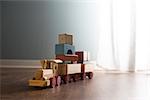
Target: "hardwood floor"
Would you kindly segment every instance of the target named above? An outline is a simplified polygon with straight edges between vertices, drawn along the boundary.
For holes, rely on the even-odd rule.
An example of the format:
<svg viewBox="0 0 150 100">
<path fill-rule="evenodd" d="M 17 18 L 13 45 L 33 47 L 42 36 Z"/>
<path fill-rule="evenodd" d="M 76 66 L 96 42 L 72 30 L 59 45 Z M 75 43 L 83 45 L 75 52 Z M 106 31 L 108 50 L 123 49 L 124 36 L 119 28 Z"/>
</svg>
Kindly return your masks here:
<svg viewBox="0 0 150 100">
<path fill-rule="evenodd" d="M 125 73 L 124 74 L 116 73 L 103 73 L 99 71 L 94 72 L 94 76 L 93 79 L 89 80 L 80 81 L 74 82 L 68 84 L 64 84 L 59 87 L 55 88 L 49 88 L 43 89 L 28 87 L 28 80 L 32 78 L 36 69 L 11 69 L 1 68 L 1 95 L 1 100 L 150 100 L 150 75 L 146 74 Z"/>
</svg>

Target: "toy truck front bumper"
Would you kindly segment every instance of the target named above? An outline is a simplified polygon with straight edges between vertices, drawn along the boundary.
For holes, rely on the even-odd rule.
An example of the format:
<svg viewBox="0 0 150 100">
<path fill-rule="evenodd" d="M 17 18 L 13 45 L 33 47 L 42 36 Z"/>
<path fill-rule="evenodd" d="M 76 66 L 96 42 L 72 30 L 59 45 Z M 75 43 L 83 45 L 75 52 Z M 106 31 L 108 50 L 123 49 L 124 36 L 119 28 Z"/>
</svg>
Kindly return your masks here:
<svg viewBox="0 0 150 100">
<path fill-rule="evenodd" d="M 29 86 L 33 86 L 42 87 L 46 87 L 47 85 L 47 81 L 41 80 L 29 80 Z"/>
</svg>

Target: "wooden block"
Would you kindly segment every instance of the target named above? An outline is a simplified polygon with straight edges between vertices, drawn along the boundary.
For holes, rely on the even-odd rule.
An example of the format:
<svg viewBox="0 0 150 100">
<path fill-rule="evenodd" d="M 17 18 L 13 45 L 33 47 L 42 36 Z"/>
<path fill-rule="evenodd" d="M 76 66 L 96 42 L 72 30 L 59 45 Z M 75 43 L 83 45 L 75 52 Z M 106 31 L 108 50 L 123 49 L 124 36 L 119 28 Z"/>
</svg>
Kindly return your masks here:
<svg viewBox="0 0 150 100">
<path fill-rule="evenodd" d="M 72 54 L 76 53 L 75 52 L 75 47 L 73 45 L 67 44 L 56 44 L 55 47 L 55 54 L 58 55 Z"/>
<path fill-rule="evenodd" d="M 70 74 L 81 73 L 81 64 L 59 64 L 58 67 L 59 65 L 58 70 L 59 75 L 65 75 Z"/>
<path fill-rule="evenodd" d="M 72 46 L 73 42 L 73 36 L 66 33 L 62 33 L 64 34 L 59 34 L 59 39 L 58 37 L 59 44 L 71 44 Z"/>
<path fill-rule="evenodd" d="M 29 80 L 29 86 L 36 86 L 43 87 L 47 86 L 47 82 L 43 80 Z"/>
<path fill-rule="evenodd" d="M 67 64 L 58 64 L 58 74 L 61 75 L 66 75 L 67 73 Z"/>
<path fill-rule="evenodd" d="M 63 61 L 63 64 L 72 64 L 72 62 L 70 61 Z"/>
<path fill-rule="evenodd" d="M 81 73 L 81 64 L 67 64 L 67 69 L 68 67 L 67 71 L 67 74 L 70 74 Z"/>
<path fill-rule="evenodd" d="M 78 55 L 78 63 L 84 63 L 82 62 L 86 61 L 90 60 L 90 53 L 86 51 L 76 51 L 75 54 Z"/>
<path fill-rule="evenodd" d="M 40 69 L 36 71 L 35 76 L 34 75 L 35 80 L 41 80 L 43 77 L 43 73 L 42 69 Z"/>
<path fill-rule="evenodd" d="M 43 73 L 43 78 L 47 80 L 51 78 L 52 76 L 53 78 L 53 70 L 51 69 L 42 69 Z"/>
<path fill-rule="evenodd" d="M 61 59 L 63 61 L 67 61 L 76 62 L 78 59 L 78 55 L 71 55 L 67 54 L 69 55 L 56 55 L 56 59 Z"/>
</svg>

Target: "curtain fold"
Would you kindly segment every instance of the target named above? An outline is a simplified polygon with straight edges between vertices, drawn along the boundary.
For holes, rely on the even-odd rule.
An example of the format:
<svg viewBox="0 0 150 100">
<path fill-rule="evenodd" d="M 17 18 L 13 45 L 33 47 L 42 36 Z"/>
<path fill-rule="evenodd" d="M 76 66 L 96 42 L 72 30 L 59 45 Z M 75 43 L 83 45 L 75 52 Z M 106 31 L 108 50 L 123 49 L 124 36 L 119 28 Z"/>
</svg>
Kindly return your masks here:
<svg viewBox="0 0 150 100">
<path fill-rule="evenodd" d="M 100 8 L 99 7 L 100 11 L 99 12 L 101 16 L 100 17 L 100 33 L 98 46 L 99 48 L 97 58 L 97 64 L 105 69 L 110 69 L 110 70 L 114 69 L 117 70 L 130 71 L 134 71 L 140 69 L 149 69 L 150 67 L 150 32 L 148 27 L 150 27 L 150 22 L 147 23 L 150 17 L 143 17 L 145 16 L 149 16 L 149 12 L 144 13 L 144 16 L 143 16 L 139 14 L 143 14 L 142 10 L 148 10 L 149 6 L 144 6 L 146 2 L 147 3 L 150 4 L 147 0 L 100 0 L 99 4 Z M 142 39 L 142 44 L 140 39 L 140 38 Z M 140 20 L 141 21 L 143 22 L 141 24 Z M 147 31 L 142 31 L 142 30 L 146 30 Z M 144 19 L 145 23 L 143 21 Z"/>
</svg>

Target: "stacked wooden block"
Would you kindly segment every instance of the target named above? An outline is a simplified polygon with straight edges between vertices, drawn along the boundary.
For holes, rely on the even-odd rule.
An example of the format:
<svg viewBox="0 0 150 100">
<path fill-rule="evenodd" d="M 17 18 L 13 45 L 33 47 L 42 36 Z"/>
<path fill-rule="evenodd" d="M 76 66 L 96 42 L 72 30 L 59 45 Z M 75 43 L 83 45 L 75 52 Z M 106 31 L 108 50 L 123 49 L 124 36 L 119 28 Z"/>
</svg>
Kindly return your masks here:
<svg viewBox="0 0 150 100">
<path fill-rule="evenodd" d="M 73 44 L 73 36 L 65 33 L 61 34 L 59 34 L 58 38 L 59 44 L 57 44 L 55 45 L 55 49 L 56 59 L 60 59 L 64 62 L 69 61 L 71 61 L 71 63 L 75 63 L 78 59 L 77 55 L 75 55 L 75 48 Z"/>
<path fill-rule="evenodd" d="M 82 63 L 83 65 L 84 61 L 89 61 L 90 59 L 90 53 L 87 51 L 76 51 L 75 54 L 78 55 L 78 61 L 76 62 L 81 63 Z"/>
<path fill-rule="evenodd" d="M 87 65 L 89 64 L 83 64 L 84 61 L 88 61 L 90 59 L 89 52 L 85 51 L 76 51 L 75 53 L 75 47 L 73 45 L 73 36 L 65 33 L 66 34 L 59 34 L 58 38 L 59 44 L 57 44 L 55 45 L 55 49 L 56 59 L 61 59 L 63 62 L 63 64 L 59 64 L 59 65 L 58 69 L 59 68 L 58 72 L 59 70 L 59 75 L 60 75 L 64 83 L 71 82 L 72 80 L 75 81 L 79 79 L 85 79 L 87 75 L 90 79 L 93 77 L 93 70 L 90 71 L 86 69 L 91 69 L 95 67 L 91 66 Z M 68 62 L 69 61 L 71 62 Z"/>
<path fill-rule="evenodd" d="M 67 83 L 67 82 L 71 82 L 71 80 L 75 81 L 76 80 L 75 75 L 79 73 L 81 73 L 81 64 L 77 64 L 78 59 L 78 55 L 75 55 L 75 46 L 73 44 L 73 36 L 67 33 L 62 33 L 64 34 L 59 34 L 58 39 L 59 44 L 57 44 L 55 45 L 55 49 L 56 59 L 59 59 L 63 61 L 63 64 L 59 64 L 59 69 L 58 71 L 61 76 L 62 80 L 62 82 Z"/>
</svg>

